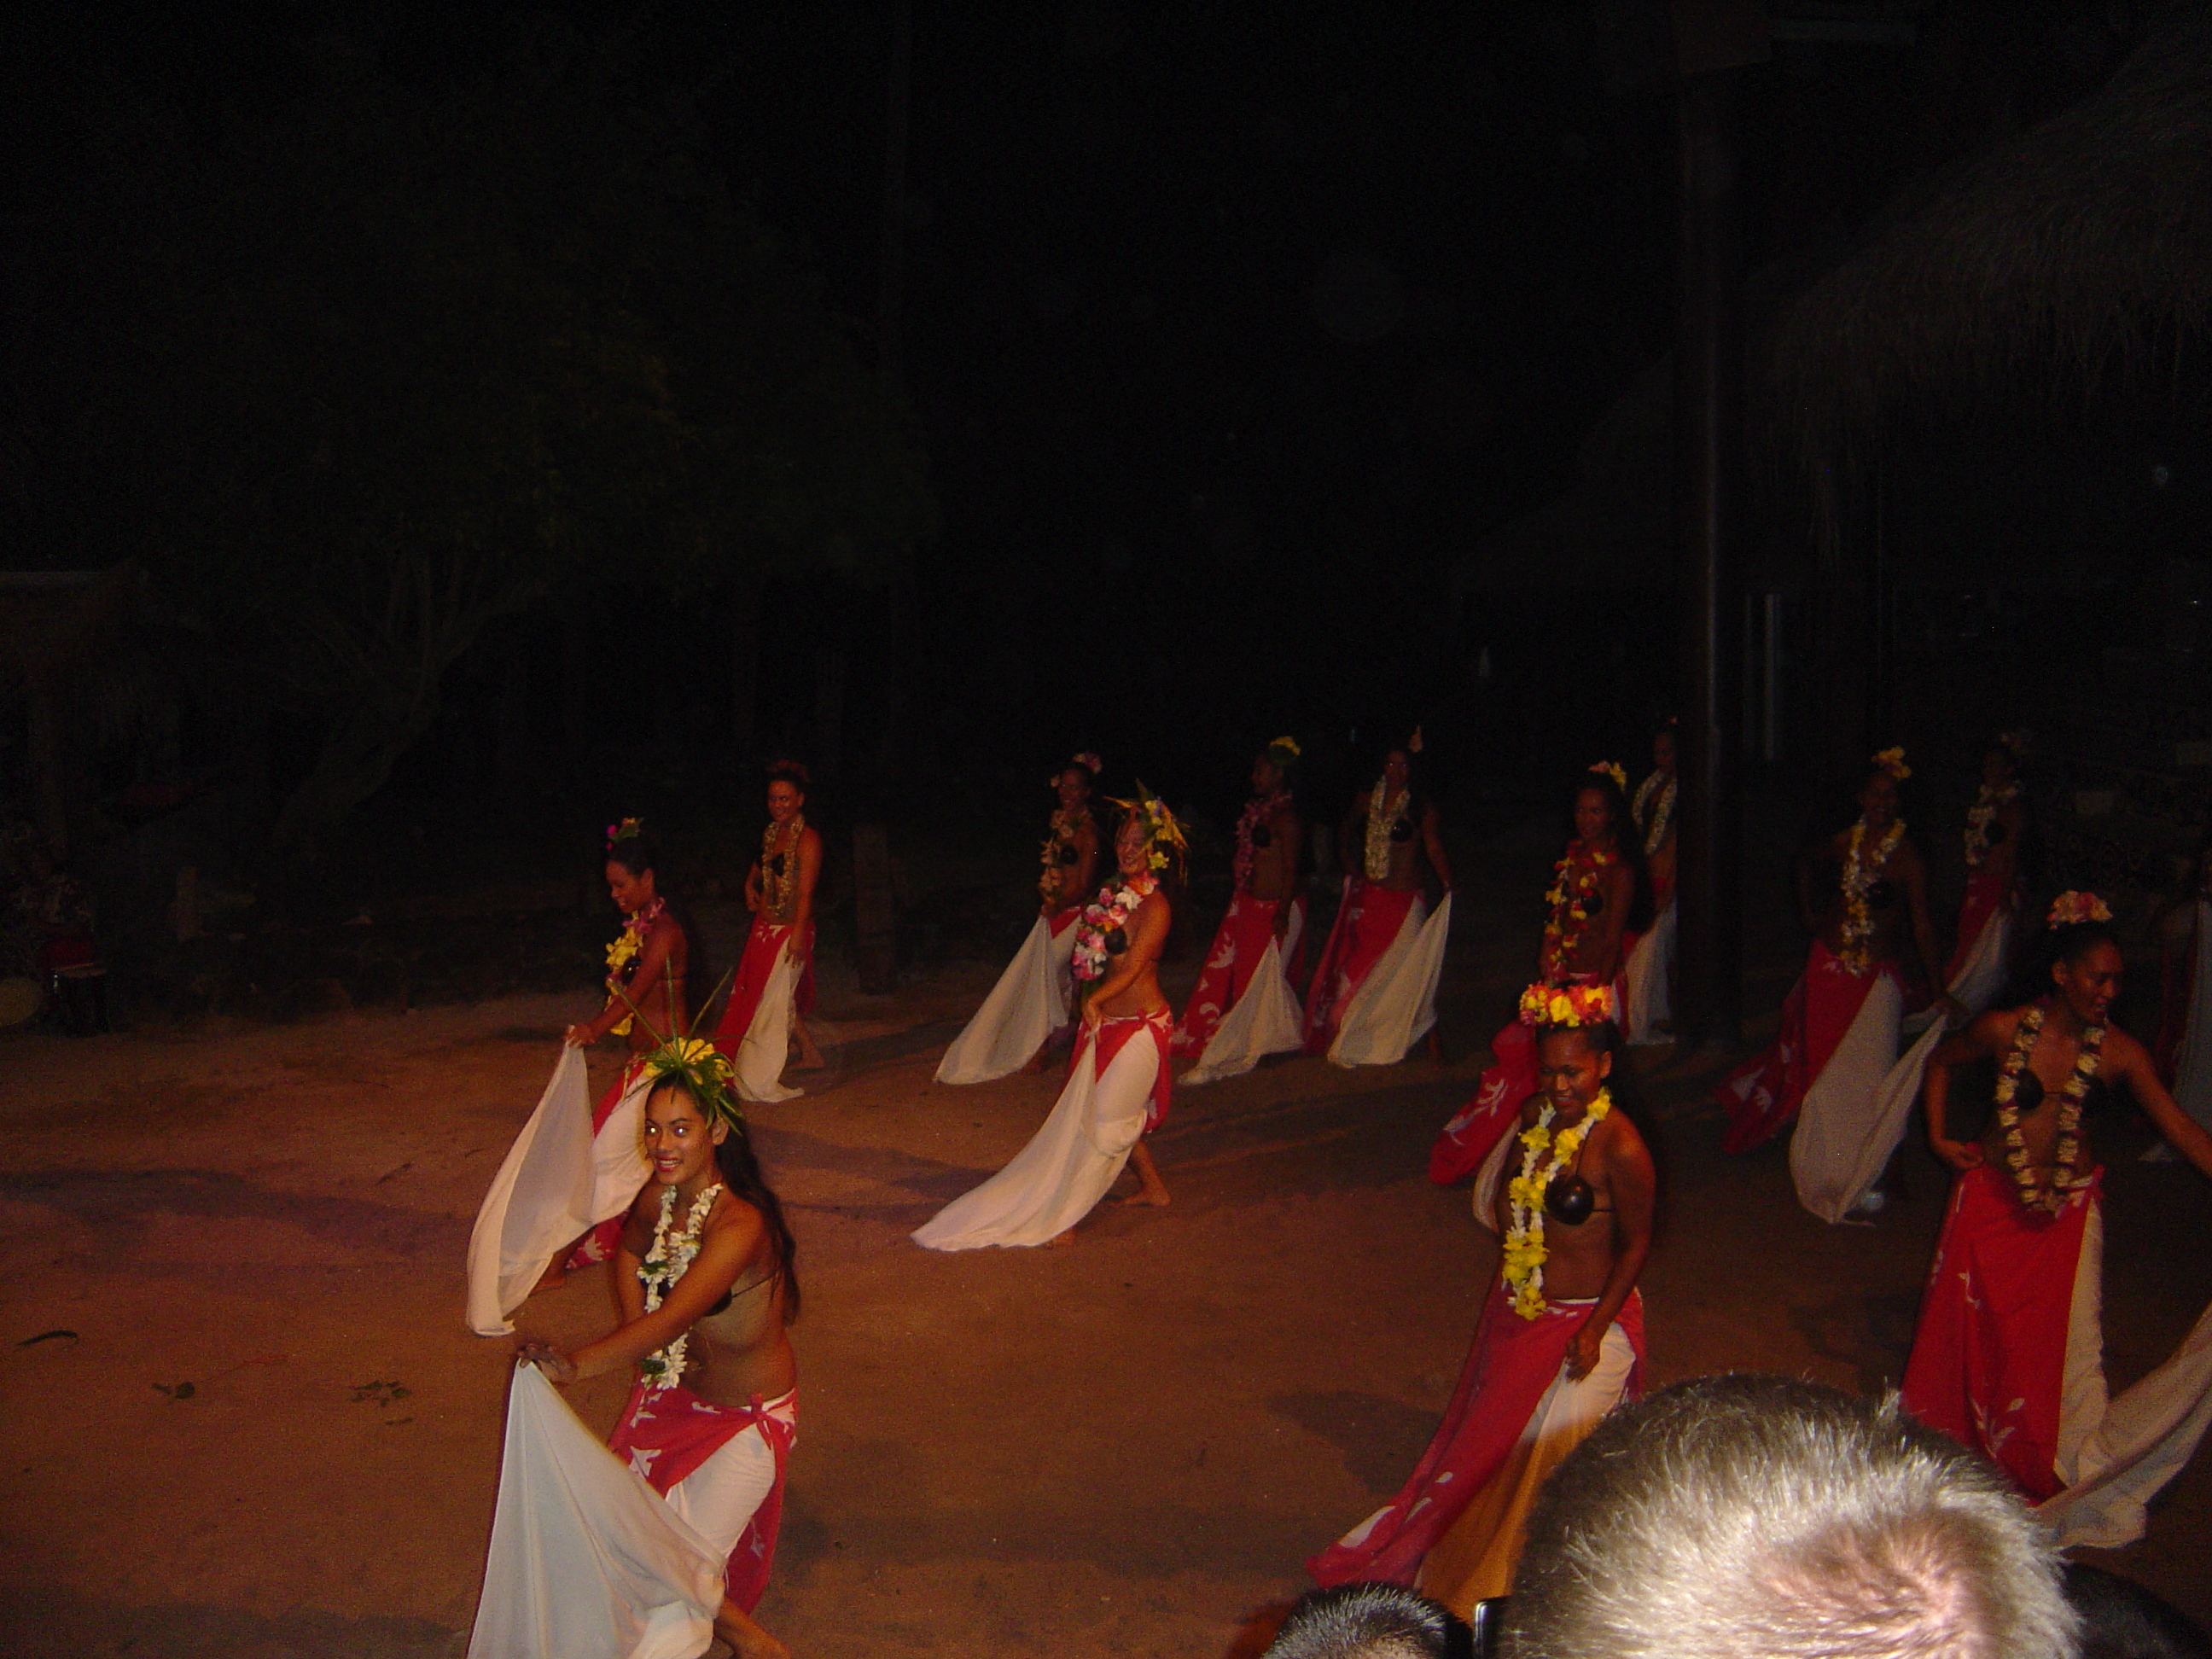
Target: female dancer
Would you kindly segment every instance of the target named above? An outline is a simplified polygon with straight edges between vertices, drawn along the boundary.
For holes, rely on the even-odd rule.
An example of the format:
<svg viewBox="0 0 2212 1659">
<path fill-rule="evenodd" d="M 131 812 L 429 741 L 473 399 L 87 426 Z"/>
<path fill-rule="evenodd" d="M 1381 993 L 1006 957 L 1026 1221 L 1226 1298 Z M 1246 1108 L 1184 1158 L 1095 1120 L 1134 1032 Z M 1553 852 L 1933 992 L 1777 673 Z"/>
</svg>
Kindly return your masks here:
<svg viewBox="0 0 2212 1659">
<path fill-rule="evenodd" d="M 944 1250 L 1072 1243 L 1073 1228 L 1111 1188 L 1126 1163 L 1134 1162 L 1141 1190 L 1126 1202 L 1164 1206 L 1170 1196 L 1142 1137 L 1164 1122 L 1170 1101 L 1170 1009 L 1158 983 L 1156 964 L 1170 924 L 1170 902 L 1157 874 L 1184 853 L 1184 837 L 1164 803 L 1141 791 L 1139 801 L 1130 803 L 1115 840 L 1118 877 L 1101 890 L 1079 921 L 1073 971 L 1084 990 L 1080 1028 L 1067 1082 L 1044 1125 L 999 1173 L 949 1205 L 911 1236 L 925 1247 Z"/>
<path fill-rule="evenodd" d="M 593 1108 L 592 1129 L 595 1140 L 616 1121 L 615 1135 L 626 1138 L 637 1116 L 647 1082 L 644 1056 L 662 1037 L 689 1030 L 691 1016 L 687 988 L 687 969 L 691 954 L 686 922 L 661 883 L 659 850 L 639 819 L 631 817 L 608 827 L 605 876 L 611 895 L 625 917 L 624 930 L 606 950 L 606 1004 L 593 1019 L 566 1028 L 565 1042 L 583 1048 L 610 1034 L 626 1042 L 630 1058 Z M 549 1271 L 545 1288 L 561 1284 L 566 1268 L 606 1260 L 612 1255 L 623 1225 L 618 1216 L 592 1230 L 565 1260 Z"/>
<path fill-rule="evenodd" d="M 813 897 L 822 861 L 822 839 L 803 816 L 808 776 L 805 767 L 787 759 L 769 767 L 767 798 L 769 822 L 763 830 L 762 852 L 747 872 L 744 899 L 755 919 L 714 1042 L 732 1061 L 735 1089 L 746 1101 L 771 1102 L 790 1098 L 799 1092 L 780 1083 L 794 1039 L 799 1047 L 802 1068 L 817 1068 L 823 1063 L 802 1019 L 812 1005 Z"/>
<path fill-rule="evenodd" d="M 1573 836 L 1558 865 L 1546 898 L 1550 909 L 1540 946 L 1537 983 L 1558 987 L 1600 986 L 1609 988 L 1616 1011 L 1624 1002 L 1624 988 L 1618 982 L 1638 930 L 1648 923 L 1650 899 L 1640 842 L 1632 831 L 1621 768 L 1607 761 L 1592 766 L 1575 790 L 1572 803 Z M 1475 1170 L 1536 1087 L 1534 1048 L 1529 1027 L 1516 1018 L 1492 1038 L 1493 1063 L 1483 1073 L 1474 1097 L 1445 1125 L 1431 1150 L 1428 1174 L 1437 1184 L 1448 1184 Z"/>
<path fill-rule="evenodd" d="M 1784 1003 L 1780 1030 L 1772 1046 L 1725 1079 L 1716 1093 L 1730 1120 L 1723 1150 L 1746 1152 L 1780 1132 L 1809 1103 L 1841 1115 L 1836 1123 L 1855 1122 L 1868 1115 L 1897 1055 L 1905 1007 L 1908 950 L 1925 975 L 1940 961 L 1926 902 L 1925 861 L 1899 815 L 1899 785 L 1911 774 L 1899 747 L 1873 756 L 1861 780 L 1856 822 L 1799 858 L 1796 873 L 1801 917 L 1814 936 L 1805 969 Z M 1937 1000 L 1948 1015 L 1960 1012 L 1948 996 Z"/>
<path fill-rule="evenodd" d="M 1339 842 L 1344 875 L 1343 900 L 1313 978 L 1305 1010 L 1305 1048 L 1310 1054 L 1334 1055 L 1340 1030 L 1362 1000 L 1400 988 L 1369 982 L 1387 956 L 1403 961 L 1426 924 L 1424 859 L 1449 898 L 1453 884 L 1435 806 L 1419 789 L 1413 768 L 1421 739 L 1418 730 L 1407 745 L 1387 751 L 1377 781 L 1355 800 L 1341 827 Z M 1433 1025 L 1433 983 L 1429 984 L 1426 1006 L 1414 1010 L 1406 1046 Z M 1404 1048 L 1375 1058 L 1384 1064 L 1402 1057 Z"/>
<path fill-rule="evenodd" d="M 1231 898 L 1170 1047 L 1178 1054 L 1201 1054 L 1224 1018 L 1243 996 L 1272 942 L 1277 948 L 1281 976 L 1295 980 L 1306 905 L 1297 880 L 1304 831 L 1289 781 L 1300 751 L 1294 738 L 1285 737 L 1274 740 L 1255 759 L 1251 770 L 1252 793 L 1237 824 Z"/>
<path fill-rule="evenodd" d="M 1613 1092 L 1626 1082 L 1610 987 L 1530 986 L 1520 1002 L 1541 1088 L 1518 1112 L 1519 1134 L 1498 1139 L 1475 1187 L 1475 1217 L 1502 1239 L 1500 1273 L 1484 1303 L 1472 1346 L 1445 1417 L 1409 1480 L 1394 1500 L 1308 1565 L 1322 1584 L 1377 1578 L 1414 1586 L 1468 1617 L 1474 1602 L 1506 1592 L 1520 1549 L 1527 1513 L 1545 1477 L 1634 1386 L 1644 1349 L 1642 1306 L 1635 1285 L 1649 1249 L 1656 1188 L 1652 1161 L 1633 1121 L 1614 1108 Z"/>
<path fill-rule="evenodd" d="M 2044 953 L 2048 975 L 2044 993 L 2023 1006 L 1990 1012 L 1942 1043 L 1928 1068 L 1925 1095 L 1930 1146 L 1957 1175 L 1903 1385 L 1904 1402 L 1917 1418 L 1984 1453 L 2035 1500 L 2080 1486 L 2057 1506 L 2080 1510 L 2060 1520 L 2061 1540 L 2118 1547 L 2141 1534 L 2143 1504 L 2185 1460 L 2205 1413 L 2171 1397 L 2179 1389 L 2212 1388 L 2204 1364 L 2162 1366 L 2108 1409 L 2100 1358 L 2101 1174 L 2082 1121 L 2093 1097 L 2121 1083 L 2171 1146 L 2203 1173 L 2212 1176 L 2212 1138 L 2175 1105 L 2140 1043 L 2106 1022 L 2124 965 L 2106 907 L 2092 894 L 2067 892 L 2052 905 Z M 1975 1137 L 1954 1112 L 1950 1070 L 1978 1059 L 1998 1062 L 1994 1113 Z M 2145 1409 L 2159 1399 L 2174 1409 Z"/>
<path fill-rule="evenodd" d="M 641 1135 L 652 1176 L 624 1222 L 617 1254 L 616 1291 L 622 1321 L 612 1332 L 570 1352 L 544 1338 L 520 1337 L 518 1353 L 558 1384 L 635 1366 L 635 1382 L 610 1443 L 726 1561 L 725 1597 L 714 1621 L 715 1633 L 744 1659 L 785 1659 L 788 1650 L 750 1619 L 772 1566 L 787 1458 L 796 1435 L 796 1364 L 786 1328 L 799 1313 L 794 1243 L 776 1196 L 765 1182 L 730 1085 L 728 1061 L 708 1042 L 681 1038 L 642 1057 L 648 1084 Z"/>
<path fill-rule="evenodd" d="M 1024 945 L 967 1025 L 947 1049 L 935 1073 L 937 1082 L 975 1085 L 1007 1074 L 1041 1057 L 1047 1042 L 1068 1022 L 1072 989 L 1070 969 L 1076 921 L 1096 872 L 1101 842 L 1089 803 L 1093 781 L 1103 764 L 1094 753 L 1078 754 L 1053 779 L 1060 804 L 1052 814 L 1043 850 L 1038 917 Z"/>
<path fill-rule="evenodd" d="M 1676 721 L 1670 716 L 1656 731 L 1652 743 L 1653 771 L 1640 783 L 1631 805 L 1635 833 L 1640 839 L 1650 884 L 1652 922 L 1630 951 L 1625 970 L 1626 993 L 1623 1018 L 1626 1039 L 1632 1047 L 1663 1042 L 1657 1029 L 1670 1018 L 1676 919 L 1674 889 L 1676 856 L 1675 811 L 1678 797 Z"/>
<path fill-rule="evenodd" d="M 2006 976 L 2008 945 L 2027 876 L 2021 862 L 2029 830 L 2027 802 L 2019 768 L 2023 744 L 2018 734 L 2007 732 L 1994 738 L 1983 756 L 1978 795 L 1968 815 L 1963 842 L 1968 880 L 1952 957 L 1945 970 L 1945 983 L 1969 1012 L 1978 1012 L 2000 990 Z"/>
</svg>

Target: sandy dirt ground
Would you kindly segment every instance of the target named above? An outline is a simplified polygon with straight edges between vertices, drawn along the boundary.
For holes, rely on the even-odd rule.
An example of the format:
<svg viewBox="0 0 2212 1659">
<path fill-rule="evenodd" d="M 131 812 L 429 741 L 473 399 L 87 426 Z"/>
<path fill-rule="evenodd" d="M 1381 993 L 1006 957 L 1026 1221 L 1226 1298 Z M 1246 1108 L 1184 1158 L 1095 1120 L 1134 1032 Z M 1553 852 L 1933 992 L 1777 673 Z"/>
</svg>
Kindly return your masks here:
<svg viewBox="0 0 2212 1659">
<path fill-rule="evenodd" d="M 1468 1092 L 1533 939 L 1474 904 L 1443 1003 L 1455 1060 L 1346 1073 L 1302 1057 L 1178 1098 L 1155 1148 L 1176 1199 L 1171 1210 L 1100 1212 L 1071 1249 L 930 1255 L 905 1235 L 1023 1144 L 1055 1092 L 1045 1076 L 954 1091 L 931 1082 L 935 1059 L 995 971 L 971 963 L 872 1000 L 828 977 L 823 1024 L 834 1067 L 801 1098 L 756 1111 L 757 1136 L 802 1242 L 801 1429 L 775 1579 L 759 1615 L 800 1655 L 1250 1655 L 1304 1580 L 1300 1563 L 1393 1492 L 1428 1438 L 1459 1367 L 1493 1253 L 1460 1190 L 1432 1188 L 1421 1169 L 1434 1130 Z M 487 1180 L 540 1091 L 578 998 L 534 997 L 289 1026 L 0 1042 L 0 1650 L 14 1655 L 405 1659 L 460 1654 L 473 1612 L 497 1476 L 507 1350 L 464 1328 L 460 1265 Z M 1871 1227 L 1827 1228 L 1796 1206 L 1782 1149 L 1723 1160 L 1704 1068 L 1659 1066 L 1649 1091 L 1662 1121 L 1662 1231 L 1645 1280 L 1653 1380 L 1752 1366 L 1873 1390 L 1899 1376 L 1943 1195 L 1935 1164 L 1912 1161 L 1907 1195 Z M 2205 1184 L 2185 1167 L 2139 1164 L 2126 1129 L 2109 1139 L 2108 1364 L 2119 1384 L 2158 1362 L 2212 1295 Z M 2155 1512 L 2149 1540 L 2108 1563 L 2212 1620 L 2212 1457 L 2199 1457 Z M 603 1268 L 529 1305 L 526 1328 L 582 1340 L 611 1320 Z M 596 1429 L 611 1425 L 621 1385 L 605 1378 L 571 1396 Z"/>
</svg>

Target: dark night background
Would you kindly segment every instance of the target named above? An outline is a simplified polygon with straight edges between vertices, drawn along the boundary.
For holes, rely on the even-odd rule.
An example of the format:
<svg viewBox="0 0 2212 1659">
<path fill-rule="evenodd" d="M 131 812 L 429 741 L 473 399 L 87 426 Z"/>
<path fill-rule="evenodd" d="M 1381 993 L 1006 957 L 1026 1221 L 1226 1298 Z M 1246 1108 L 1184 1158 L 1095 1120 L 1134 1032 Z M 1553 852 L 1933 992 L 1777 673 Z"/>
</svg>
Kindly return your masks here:
<svg viewBox="0 0 2212 1659">
<path fill-rule="evenodd" d="M 1317 815 L 1332 818 L 1371 745 L 1422 722 L 1455 836 L 1528 817 L 1599 752 L 1639 762 L 1649 720 L 1678 698 L 1667 401 L 1676 270 L 1674 106 L 1647 48 L 1656 9 L 1632 4 L 883 6 L 48 6 L 18 27 L 8 73 L 7 402 L 0 428 L 0 571 L 116 571 L 94 590 L 16 588 L 0 676 L 0 804 L 69 849 L 150 963 L 177 868 L 273 915 L 335 923 L 378 892 L 524 874 L 586 880 L 598 824 L 641 810 L 667 829 L 698 880 L 733 878 L 757 824 L 757 762 L 790 750 L 817 767 L 817 817 L 884 820 L 908 866 L 941 836 L 1024 861 L 1051 764 L 1085 746 L 1218 823 L 1233 811 L 1248 755 L 1281 731 L 1309 744 Z M 1819 518 L 1816 453 L 1764 386 L 1765 341 L 1800 295 L 1969 167 L 2102 88 L 2176 14 L 2152 4 L 1900 3 L 1776 5 L 1771 56 L 1739 77 L 1751 392 L 1745 585 L 1775 599 L 1775 714 L 1747 756 L 1790 832 L 1864 738 L 1901 736 L 1962 767 L 1976 726 L 2017 719 L 2020 687 L 2082 626 L 2166 654 L 2124 666 L 2159 708 L 2192 706 L 2206 503 L 2202 363 L 2163 356 L 2155 393 L 2015 400 L 2000 387 L 1974 422 L 1929 404 L 1884 418 L 1885 489 Z M 2106 854 L 2148 882 L 2197 805 L 2185 778 Z M 885 181 L 900 36 L 910 27 L 903 175 Z M 1868 601 L 1852 549 L 1873 536 L 1888 565 Z"/>
</svg>

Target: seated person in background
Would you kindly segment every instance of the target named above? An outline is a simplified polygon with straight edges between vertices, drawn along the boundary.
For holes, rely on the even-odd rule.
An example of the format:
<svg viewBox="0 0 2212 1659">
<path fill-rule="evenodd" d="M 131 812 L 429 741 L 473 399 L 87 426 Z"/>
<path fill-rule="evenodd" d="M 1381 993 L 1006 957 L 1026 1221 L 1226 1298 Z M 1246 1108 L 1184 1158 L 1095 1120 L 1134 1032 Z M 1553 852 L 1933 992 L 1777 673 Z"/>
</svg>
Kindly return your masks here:
<svg viewBox="0 0 2212 1659">
<path fill-rule="evenodd" d="M 2051 1540 L 1995 1471 L 1953 1441 L 1904 1417 L 1894 1397 L 1876 1401 L 1792 1378 L 1735 1373 L 1677 1383 L 1611 1414 L 1552 1475 L 1528 1521 L 1526 1552 L 1504 1611 L 1499 1652 L 1527 1659 L 2074 1659 L 2079 1623 L 2060 1583 L 2060 1564 Z"/>
</svg>

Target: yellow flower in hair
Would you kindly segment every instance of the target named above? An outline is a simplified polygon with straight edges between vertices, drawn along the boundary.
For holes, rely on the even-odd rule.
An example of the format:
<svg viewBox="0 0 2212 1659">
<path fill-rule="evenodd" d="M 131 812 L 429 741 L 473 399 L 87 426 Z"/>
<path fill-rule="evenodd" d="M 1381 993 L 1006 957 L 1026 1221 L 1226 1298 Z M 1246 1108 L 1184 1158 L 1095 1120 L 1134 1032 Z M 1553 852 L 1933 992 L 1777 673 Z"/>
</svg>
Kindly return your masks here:
<svg viewBox="0 0 2212 1659">
<path fill-rule="evenodd" d="M 1571 1000 L 1563 993 L 1553 994 L 1547 1009 L 1550 1023 L 1555 1025 L 1567 1025 L 1574 1023 L 1574 1010 Z"/>
<path fill-rule="evenodd" d="M 1878 767 L 1900 782 L 1911 775 L 1911 769 L 1904 760 L 1905 750 L 1901 745 L 1896 745 L 1876 752 L 1871 758 L 1872 764 Z"/>
</svg>

